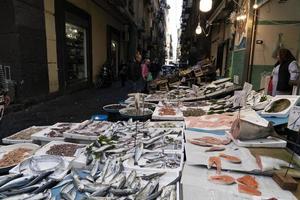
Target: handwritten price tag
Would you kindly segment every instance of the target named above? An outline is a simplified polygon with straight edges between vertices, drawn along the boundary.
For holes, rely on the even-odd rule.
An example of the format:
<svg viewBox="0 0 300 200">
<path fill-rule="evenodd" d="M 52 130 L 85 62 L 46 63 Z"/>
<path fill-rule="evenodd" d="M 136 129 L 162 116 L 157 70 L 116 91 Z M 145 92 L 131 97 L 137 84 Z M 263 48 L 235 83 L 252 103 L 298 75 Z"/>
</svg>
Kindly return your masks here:
<svg viewBox="0 0 300 200">
<path fill-rule="evenodd" d="M 289 116 L 288 125 L 288 129 L 298 132 L 300 128 L 300 107 L 298 106 L 294 106 L 291 110 Z"/>
<path fill-rule="evenodd" d="M 234 94 L 233 107 L 242 107 L 246 105 L 246 92 L 244 91 L 235 91 Z"/>
<path fill-rule="evenodd" d="M 253 87 L 253 85 L 247 82 L 245 82 L 243 87 L 243 91 L 245 91 L 246 98 L 248 95 L 249 95 Z"/>
</svg>

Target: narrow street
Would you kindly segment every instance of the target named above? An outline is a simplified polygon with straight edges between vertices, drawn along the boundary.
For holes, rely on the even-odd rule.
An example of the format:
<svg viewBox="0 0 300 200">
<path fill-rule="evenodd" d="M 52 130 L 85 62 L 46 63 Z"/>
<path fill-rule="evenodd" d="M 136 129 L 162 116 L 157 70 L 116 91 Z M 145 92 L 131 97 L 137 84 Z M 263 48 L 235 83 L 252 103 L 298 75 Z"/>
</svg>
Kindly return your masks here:
<svg viewBox="0 0 300 200">
<path fill-rule="evenodd" d="M 102 114 L 106 112 L 101 108 L 105 105 L 118 102 L 126 99 L 128 93 L 136 91 L 132 82 L 127 82 L 126 87 L 121 87 L 119 82 L 115 82 L 111 87 L 100 89 L 91 88 L 65 95 L 49 101 L 40 103 L 31 107 L 29 107 L 25 110 L 21 110 L 16 112 L 12 112 L 4 116 L 0 124 L 1 138 L 3 138 L 33 125 L 40 126 L 44 126 L 51 125 L 57 122 L 79 122 L 88 119 L 95 114 Z"/>
</svg>

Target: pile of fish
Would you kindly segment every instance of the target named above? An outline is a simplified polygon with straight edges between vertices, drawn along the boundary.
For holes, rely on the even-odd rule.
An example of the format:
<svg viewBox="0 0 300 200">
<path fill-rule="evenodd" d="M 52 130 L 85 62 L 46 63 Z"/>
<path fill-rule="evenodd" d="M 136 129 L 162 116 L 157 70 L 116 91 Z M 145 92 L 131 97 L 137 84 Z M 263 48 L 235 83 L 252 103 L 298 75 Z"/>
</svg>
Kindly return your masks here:
<svg viewBox="0 0 300 200">
<path fill-rule="evenodd" d="M 101 196 L 104 199 L 133 199 L 137 200 L 152 199 L 176 199 L 176 184 L 180 177 L 176 178 L 165 185 L 160 185 L 160 180 L 165 173 L 154 172 L 149 174 L 141 174 L 136 170 L 125 171 L 121 159 L 115 157 L 103 158 L 98 158 L 94 157 L 87 169 L 80 171 L 72 168 L 71 175 L 61 182 L 54 188 L 59 188 L 59 195 L 64 199 L 76 199 L 79 195 L 81 199 L 100 199 Z"/>
<path fill-rule="evenodd" d="M 6 175 L 0 177 L 0 197 L 1 199 L 14 200 L 20 200 L 29 199 L 33 200 L 44 199 L 50 199 L 50 193 L 49 189 L 56 185 L 58 181 L 51 179 L 48 178 L 51 173 L 52 175 L 52 171 L 48 171 L 50 172 L 44 172 L 37 175 L 16 174 L 12 174 Z"/>
</svg>

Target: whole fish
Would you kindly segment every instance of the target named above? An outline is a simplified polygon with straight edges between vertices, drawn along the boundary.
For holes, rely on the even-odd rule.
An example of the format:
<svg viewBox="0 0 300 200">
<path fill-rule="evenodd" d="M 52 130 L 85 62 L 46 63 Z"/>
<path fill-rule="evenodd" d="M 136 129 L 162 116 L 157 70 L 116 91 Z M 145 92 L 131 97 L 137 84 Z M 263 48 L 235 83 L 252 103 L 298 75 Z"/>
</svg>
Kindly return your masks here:
<svg viewBox="0 0 300 200">
<path fill-rule="evenodd" d="M 275 131 L 272 125 L 269 123 L 267 127 L 264 127 L 247 121 L 242 119 L 238 119 L 238 117 L 232 124 L 230 133 L 232 134 L 233 138 L 241 140 L 254 140 L 269 137 L 267 136 L 275 135 Z"/>
<path fill-rule="evenodd" d="M 100 161 L 98 159 L 94 159 L 93 164 L 92 170 L 91 170 L 90 174 L 92 177 L 96 177 L 95 176 L 99 168 Z"/>
<path fill-rule="evenodd" d="M 131 185 L 130 184 L 130 188 L 135 189 L 136 189 L 140 190 L 141 184 L 141 179 L 139 178 L 135 178 L 135 179 Z"/>
<path fill-rule="evenodd" d="M 163 135 L 159 135 L 155 137 L 145 141 L 142 142 L 146 145 L 147 145 L 151 144 L 160 139 L 165 136 Z"/>
<path fill-rule="evenodd" d="M 108 183 L 110 182 L 122 172 L 124 168 L 121 159 L 116 159 L 112 161 L 113 165 L 112 166 L 109 170 L 109 172 L 108 172 L 106 177 L 105 178 L 104 183 Z"/>
<path fill-rule="evenodd" d="M 155 172 L 157 173 L 147 174 L 149 175 L 143 175 L 141 177 L 140 175 L 141 179 L 149 181 L 148 180 L 154 179 L 153 178 L 162 176 L 167 172 Z"/>
<path fill-rule="evenodd" d="M 23 200 L 33 195 L 27 194 L 20 194 L 22 195 L 17 195 L 5 198 L 5 200 Z"/>
<path fill-rule="evenodd" d="M 163 187 L 162 193 L 161 194 L 161 198 L 169 197 L 173 189 L 174 191 L 176 187 L 174 186 L 176 185 L 170 185 L 168 186 Z"/>
<path fill-rule="evenodd" d="M 81 192 L 83 191 L 84 187 L 85 186 L 81 183 L 80 178 L 76 171 L 74 170 L 72 170 L 71 173 L 73 180 L 74 185 L 77 190 Z"/>
<path fill-rule="evenodd" d="M 135 199 L 136 200 L 143 200 L 147 199 L 147 197 L 151 195 L 158 187 L 159 182 L 159 178 L 155 178 L 151 180 L 150 180 L 146 185 L 137 195 Z"/>
<path fill-rule="evenodd" d="M 131 186 L 129 185 L 132 185 L 133 182 L 136 178 L 137 174 L 135 170 L 132 170 L 126 179 L 125 185 L 123 185 L 127 188 Z"/>
<path fill-rule="evenodd" d="M 72 199 L 71 192 L 74 188 L 74 186 L 71 182 L 70 184 L 67 184 L 61 188 L 60 192 L 60 196 L 65 199 L 68 200 L 75 200 L 73 199 Z"/>
<path fill-rule="evenodd" d="M 126 176 L 122 173 L 121 173 L 113 179 L 110 183 L 111 187 L 118 189 L 122 188 L 124 185 L 126 181 Z"/>
<path fill-rule="evenodd" d="M 144 167 L 143 168 L 145 167 L 148 168 L 163 168 L 161 167 L 165 166 L 166 163 L 163 161 L 158 161 L 156 162 L 148 163 L 145 165 L 140 165 L 140 167 Z"/>
<path fill-rule="evenodd" d="M 105 177 L 107 174 L 109 167 L 111 164 L 111 160 L 109 159 L 107 159 L 103 168 L 102 172 L 101 172 L 99 177 L 96 179 L 96 183 L 101 183 L 103 182 Z"/>
<path fill-rule="evenodd" d="M 12 180 L 9 182 L 0 187 L 0 192 L 10 189 L 11 189 L 23 186 L 27 184 L 35 178 L 37 176 L 30 175 L 27 175 L 23 176 L 19 178 Z"/>
<path fill-rule="evenodd" d="M 11 196 L 21 194 L 27 193 L 31 193 L 33 191 L 37 189 L 42 185 L 40 184 L 35 184 L 37 185 L 33 185 L 25 187 L 24 187 L 17 189 L 9 190 L 2 193 L 3 194 L 6 196 Z"/>
<path fill-rule="evenodd" d="M 33 191 L 32 193 L 37 194 L 43 192 L 47 189 L 49 189 L 56 185 L 57 183 L 57 181 L 52 179 L 49 180 L 41 184 L 40 187 Z"/>
<path fill-rule="evenodd" d="M 0 186 L 1 186 L 7 183 L 12 180 L 19 178 L 24 175 L 22 174 L 9 174 L 7 175 L 1 176 L 0 179 Z"/>
<path fill-rule="evenodd" d="M 139 143 L 135 148 L 135 152 L 134 161 L 135 165 L 137 165 L 138 161 L 141 157 L 143 153 L 143 143 Z"/>
<path fill-rule="evenodd" d="M 101 185 L 95 188 L 97 189 L 90 195 L 93 197 L 102 197 L 106 195 L 110 187 L 109 185 Z"/>
<path fill-rule="evenodd" d="M 99 148 L 94 148 L 91 150 L 95 153 L 100 153 L 105 151 L 106 150 L 114 147 L 114 145 L 106 144 L 108 145 L 104 145 Z"/>
<path fill-rule="evenodd" d="M 112 188 L 110 189 L 110 193 L 111 193 L 116 196 L 128 196 L 134 194 L 138 192 L 138 189 L 136 188 L 118 189 Z"/>
<path fill-rule="evenodd" d="M 41 181 L 46 178 L 51 174 L 53 173 L 53 171 L 49 171 L 47 172 L 48 171 L 40 173 L 37 177 L 30 182 L 23 187 L 25 187 L 33 185 L 40 182 Z"/>
<path fill-rule="evenodd" d="M 73 182 L 73 180 L 71 179 L 66 179 L 62 181 L 57 185 L 55 187 L 54 185 L 53 189 L 60 187 Z"/>
</svg>

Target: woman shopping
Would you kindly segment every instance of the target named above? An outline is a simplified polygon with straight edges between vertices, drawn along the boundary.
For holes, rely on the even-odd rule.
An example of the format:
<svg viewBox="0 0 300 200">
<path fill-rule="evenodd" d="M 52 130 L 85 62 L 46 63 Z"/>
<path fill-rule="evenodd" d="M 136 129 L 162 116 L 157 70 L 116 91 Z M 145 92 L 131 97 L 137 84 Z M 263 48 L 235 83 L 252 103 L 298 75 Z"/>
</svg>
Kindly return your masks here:
<svg viewBox="0 0 300 200">
<path fill-rule="evenodd" d="M 275 65 L 272 74 L 272 96 L 279 95 L 290 95 L 292 94 L 293 86 L 294 85 L 296 84 L 299 77 L 299 70 L 298 65 L 295 58 L 292 54 L 288 49 L 281 48 L 278 52 L 277 57 L 278 61 Z"/>
</svg>

